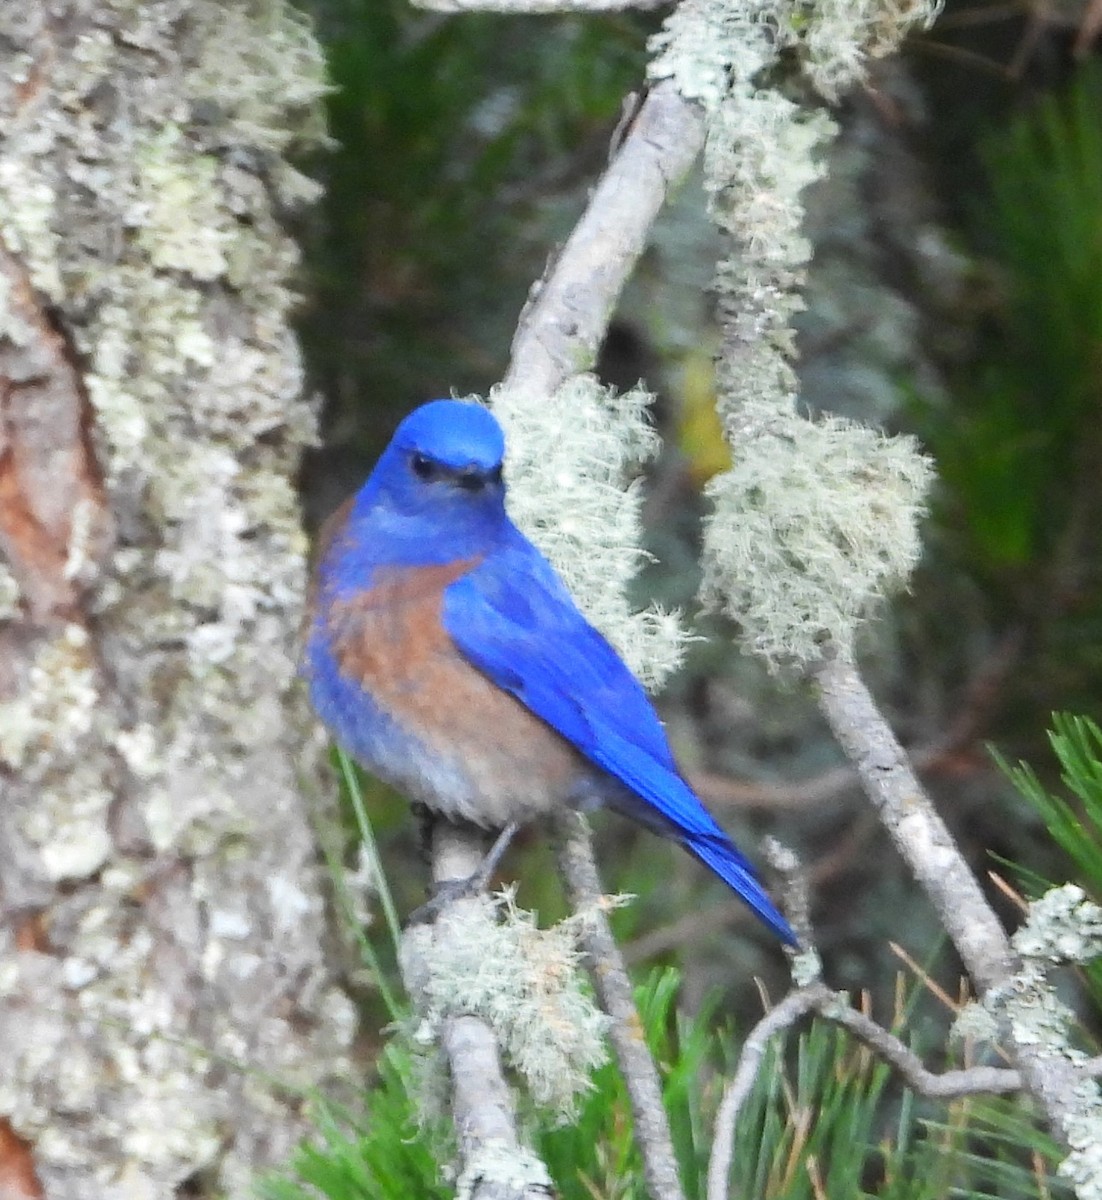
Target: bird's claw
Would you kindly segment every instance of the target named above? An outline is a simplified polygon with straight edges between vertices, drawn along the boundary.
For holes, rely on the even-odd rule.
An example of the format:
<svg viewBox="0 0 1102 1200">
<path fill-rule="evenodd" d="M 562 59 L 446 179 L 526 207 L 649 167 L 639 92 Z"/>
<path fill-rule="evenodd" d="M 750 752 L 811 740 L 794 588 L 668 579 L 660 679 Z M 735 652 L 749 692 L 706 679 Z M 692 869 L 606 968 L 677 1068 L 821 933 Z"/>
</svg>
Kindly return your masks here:
<svg viewBox="0 0 1102 1200">
<path fill-rule="evenodd" d="M 455 879 L 438 882 L 432 885 L 432 894 L 426 902 L 412 911 L 408 919 L 408 924 L 431 924 L 451 904 L 460 900 L 473 898 L 485 889 L 485 881 L 480 870 L 466 879 Z"/>
<path fill-rule="evenodd" d="M 505 851 L 518 829 L 517 823 L 512 822 L 502 830 L 474 873 L 467 878 L 446 880 L 434 883 L 431 897 L 409 915 L 408 924 L 431 924 L 449 904 L 459 900 L 472 898 L 485 891 Z"/>
</svg>

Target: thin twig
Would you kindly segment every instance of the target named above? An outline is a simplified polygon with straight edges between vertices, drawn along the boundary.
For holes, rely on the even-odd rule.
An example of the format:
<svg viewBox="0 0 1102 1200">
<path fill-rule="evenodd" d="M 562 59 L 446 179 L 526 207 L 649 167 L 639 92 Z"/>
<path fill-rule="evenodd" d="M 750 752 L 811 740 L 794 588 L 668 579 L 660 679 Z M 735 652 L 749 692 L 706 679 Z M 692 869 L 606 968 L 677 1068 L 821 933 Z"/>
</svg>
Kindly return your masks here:
<svg viewBox="0 0 1102 1200">
<path fill-rule="evenodd" d="M 845 996 L 817 983 L 792 991 L 756 1024 L 746 1039 L 734 1073 L 725 1087 L 716 1118 L 712 1154 L 708 1169 L 707 1200 L 726 1200 L 738 1118 L 754 1087 L 771 1039 L 812 1013 L 848 1031 L 901 1075 L 907 1086 L 921 1097 L 944 1100 L 973 1095 L 993 1095 L 1014 1093 L 1026 1089 L 1021 1073 L 1015 1069 L 981 1066 L 935 1073 L 927 1069 L 918 1056 L 892 1033 L 852 1006 Z M 1102 1074 L 1102 1056 L 1086 1060 L 1080 1068 L 1084 1076 L 1097 1077 Z"/>
<path fill-rule="evenodd" d="M 912 1090 L 926 1098 L 950 1099 L 975 1094 L 1006 1094 L 1023 1090 L 1020 1072 L 1009 1068 L 979 1066 L 936 1073 L 927 1069 L 918 1056 L 889 1031 L 864 1014 L 853 1008 L 839 996 L 828 994 L 816 1006 L 816 1012 L 825 1019 L 846 1029 L 899 1072 Z"/>
<path fill-rule="evenodd" d="M 807 875 L 798 856 L 793 849 L 774 836 L 768 836 L 763 840 L 762 849 L 767 862 L 780 881 L 779 895 L 782 910 L 796 936 L 801 948 L 812 948 L 814 943 L 811 919 L 810 895 Z M 805 978 L 800 982 L 810 982 Z"/>
<path fill-rule="evenodd" d="M 643 1158 L 646 1183 L 652 1200 L 684 1200 L 657 1068 L 643 1039 L 642 1025 L 634 1001 L 632 985 L 602 906 L 603 895 L 587 824 L 581 814 L 567 813 L 560 820 L 556 828 L 558 859 L 573 909 L 593 914 L 583 936 L 583 946 L 589 958 L 594 984 L 604 1010 L 611 1019 L 609 1034 L 632 1106 L 636 1138 Z"/>
<path fill-rule="evenodd" d="M 817 989 L 793 991 L 754 1026 L 744 1042 L 735 1073 L 725 1088 L 716 1118 L 712 1152 L 707 1175 L 707 1200 L 726 1200 L 734 1145 L 734 1134 L 739 1113 L 752 1091 L 770 1041 L 776 1034 L 793 1025 L 815 1008 Z"/>
</svg>

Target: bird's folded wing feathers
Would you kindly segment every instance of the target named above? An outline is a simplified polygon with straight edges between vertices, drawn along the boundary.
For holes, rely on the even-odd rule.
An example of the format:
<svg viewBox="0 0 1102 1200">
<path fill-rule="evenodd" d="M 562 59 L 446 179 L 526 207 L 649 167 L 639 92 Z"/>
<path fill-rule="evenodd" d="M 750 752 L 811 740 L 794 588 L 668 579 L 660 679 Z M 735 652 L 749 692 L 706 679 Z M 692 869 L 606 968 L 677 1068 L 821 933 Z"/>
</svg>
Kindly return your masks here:
<svg viewBox="0 0 1102 1200">
<path fill-rule="evenodd" d="M 474 666 L 572 743 L 584 756 L 624 785 L 628 799 L 614 804 L 626 814 L 675 839 L 732 887 L 782 940 L 795 945 L 793 932 L 759 883 L 751 865 L 706 810 L 678 772 L 661 725 L 641 686 L 606 640 L 584 618 L 547 562 L 532 548 L 523 544 L 519 551 L 494 556 L 444 590 L 443 626 L 463 656 Z"/>
<path fill-rule="evenodd" d="M 728 839 L 678 773 L 663 729 L 642 687 L 603 636 L 587 622 L 545 560 L 514 554 L 492 558 L 445 590 L 442 624 L 466 659 L 567 739 L 589 759 L 647 801 L 670 826 L 669 836 Z"/>
</svg>

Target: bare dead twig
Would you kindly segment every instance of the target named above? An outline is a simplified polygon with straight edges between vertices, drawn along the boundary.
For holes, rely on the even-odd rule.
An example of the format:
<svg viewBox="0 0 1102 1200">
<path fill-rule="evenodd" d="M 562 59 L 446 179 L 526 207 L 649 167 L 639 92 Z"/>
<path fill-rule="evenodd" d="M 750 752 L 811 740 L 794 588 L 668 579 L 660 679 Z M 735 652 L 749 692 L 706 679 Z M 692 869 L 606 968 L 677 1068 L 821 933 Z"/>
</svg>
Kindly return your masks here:
<svg viewBox="0 0 1102 1200">
<path fill-rule="evenodd" d="M 746 1039 L 734 1073 L 725 1087 L 716 1118 L 712 1155 L 708 1169 L 707 1200 L 726 1200 L 738 1117 L 753 1088 L 771 1039 L 812 1013 L 848 1031 L 901 1075 L 907 1086 L 921 1097 L 944 1100 L 973 1095 L 998 1095 L 1022 1091 L 1025 1086 L 1021 1073 L 1015 1069 L 981 1066 L 935 1073 L 927 1069 L 919 1057 L 890 1031 L 850 1005 L 845 996 L 817 983 L 792 991 L 756 1024 Z M 1082 1074 L 1093 1077 L 1102 1076 L 1102 1056 L 1088 1060 L 1082 1065 Z"/>
</svg>

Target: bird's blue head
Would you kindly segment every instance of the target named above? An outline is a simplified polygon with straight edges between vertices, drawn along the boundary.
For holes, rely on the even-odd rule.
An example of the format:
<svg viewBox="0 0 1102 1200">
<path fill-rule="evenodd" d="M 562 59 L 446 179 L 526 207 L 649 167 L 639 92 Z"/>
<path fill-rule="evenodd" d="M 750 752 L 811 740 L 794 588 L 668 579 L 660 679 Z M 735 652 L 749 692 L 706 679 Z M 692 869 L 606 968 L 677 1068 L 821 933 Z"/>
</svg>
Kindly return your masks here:
<svg viewBox="0 0 1102 1200">
<path fill-rule="evenodd" d="M 424 561 L 438 561 L 443 554 L 479 553 L 505 522 L 503 477 L 504 437 L 497 419 L 486 409 L 474 404 L 448 400 L 436 400 L 420 406 L 402 421 L 351 509 L 349 528 L 369 536 L 380 550 L 383 542 L 402 543 L 402 552 Z"/>
<path fill-rule="evenodd" d="M 400 459 L 422 491 L 425 486 L 437 484 L 476 495 L 485 490 L 501 490 L 504 437 L 498 421 L 488 410 L 478 405 L 449 400 L 436 400 L 420 406 L 402 421 L 393 437 L 385 457 Z"/>
</svg>

